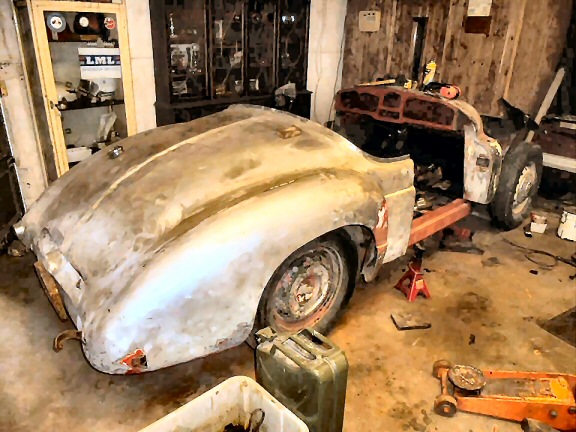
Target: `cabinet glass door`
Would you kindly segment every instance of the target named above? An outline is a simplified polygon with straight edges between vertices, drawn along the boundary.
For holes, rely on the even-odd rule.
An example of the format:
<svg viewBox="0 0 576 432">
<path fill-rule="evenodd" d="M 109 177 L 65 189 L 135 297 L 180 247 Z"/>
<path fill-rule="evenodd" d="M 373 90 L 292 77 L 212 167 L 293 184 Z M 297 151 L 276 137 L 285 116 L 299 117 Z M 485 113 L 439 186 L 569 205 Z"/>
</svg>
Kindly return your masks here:
<svg viewBox="0 0 576 432">
<path fill-rule="evenodd" d="M 276 56 L 275 42 L 276 2 L 267 0 L 254 0 L 249 2 L 248 17 L 248 62 L 247 73 L 248 85 L 247 90 L 248 94 L 269 94 L 273 93 L 275 87 L 274 72 L 274 60 Z"/>
<path fill-rule="evenodd" d="M 217 98 L 241 96 L 246 93 L 246 85 L 244 81 L 245 71 L 245 48 L 244 44 L 245 4 L 242 0 L 213 0 L 212 21 L 211 25 L 212 31 L 212 95 Z"/>
<path fill-rule="evenodd" d="M 172 102 L 199 99 L 207 96 L 207 50 L 205 28 L 206 30 L 206 12 L 204 0 L 165 0 L 166 22 L 166 32 L 168 44 L 167 50 L 168 54 L 170 90 Z"/>
<path fill-rule="evenodd" d="M 282 86 L 288 83 L 295 83 L 298 90 L 304 90 L 307 78 L 305 74 L 307 57 L 308 19 L 308 0 L 280 0 L 279 39 L 279 51 L 278 56 L 279 60 L 278 73 L 278 87 Z"/>
<path fill-rule="evenodd" d="M 69 168 L 92 154 L 107 147 L 135 132 L 129 53 L 120 44 L 127 44 L 125 21 L 118 11 L 119 5 L 92 4 L 69 2 L 56 2 L 60 9 L 44 8 L 39 1 L 34 12 L 37 51 L 50 123 L 50 129 L 59 176 Z M 130 83 L 128 90 L 124 83 Z M 49 2 L 54 8 L 55 2 Z"/>
</svg>

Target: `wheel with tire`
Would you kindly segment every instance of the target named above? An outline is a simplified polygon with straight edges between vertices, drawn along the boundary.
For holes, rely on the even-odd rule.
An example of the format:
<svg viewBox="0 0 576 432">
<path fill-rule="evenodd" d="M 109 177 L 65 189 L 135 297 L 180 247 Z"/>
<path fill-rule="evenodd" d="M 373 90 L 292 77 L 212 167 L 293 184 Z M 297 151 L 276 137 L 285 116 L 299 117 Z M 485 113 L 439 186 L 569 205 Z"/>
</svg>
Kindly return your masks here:
<svg viewBox="0 0 576 432">
<path fill-rule="evenodd" d="M 532 200 L 537 192 L 542 175 L 543 157 L 541 148 L 536 144 L 525 142 L 521 142 L 512 147 L 505 155 L 497 188 L 495 195 L 490 205 L 491 214 L 494 221 L 499 227 L 506 229 L 513 229 L 519 226 L 529 214 Z"/>
<path fill-rule="evenodd" d="M 287 258 L 275 272 L 265 288 L 258 309 L 252 334 L 248 341 L 251 346 L 255 344 L 254 334 L 259 330 L 268 326 L 279 332 L 297 332 L 306 328 L 311 328 L 323 334 L 327 333 L 335 323 L 342 307 L 348 302 L 353 286 L 352 258 L 343 241 L 337 237 L 317 239 L 300 248 Z"/>
<path fill-rule="evenodd" d="M 453 417 L 457 412 L 457 402 L 454 397 L 449 395 L 444 394 L 436 397 L 434 404 L 434 410 L 436 414 L 446 417 Z"/>
</svg>

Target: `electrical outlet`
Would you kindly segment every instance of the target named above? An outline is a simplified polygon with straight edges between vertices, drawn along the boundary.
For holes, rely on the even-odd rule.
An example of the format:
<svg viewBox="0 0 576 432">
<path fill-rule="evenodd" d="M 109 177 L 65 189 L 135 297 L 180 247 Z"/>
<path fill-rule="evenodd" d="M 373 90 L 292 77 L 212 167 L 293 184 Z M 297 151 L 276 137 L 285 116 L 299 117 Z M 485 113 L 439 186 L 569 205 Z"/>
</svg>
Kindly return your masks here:
<svg viewBox="0 0 576 432">
<path fill-rule="evenodd" d="M 380 30 L 381 18 L 381 12 L 374 10 L 369 10 L 365 11 L 359 11 L 359 27 L 360 31 L 365 32 L 376 32 Z"/>
</svg>

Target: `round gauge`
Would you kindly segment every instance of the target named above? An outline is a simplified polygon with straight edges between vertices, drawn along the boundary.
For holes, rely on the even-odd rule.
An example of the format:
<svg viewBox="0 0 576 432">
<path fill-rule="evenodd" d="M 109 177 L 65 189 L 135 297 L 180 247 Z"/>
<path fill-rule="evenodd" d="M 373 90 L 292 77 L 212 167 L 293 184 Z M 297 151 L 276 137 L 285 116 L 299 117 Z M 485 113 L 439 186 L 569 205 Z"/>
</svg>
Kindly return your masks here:
<svg viewBox="0 0 576 432">
<path fill-rule="evenodd" d="M 85 28 L 89 26 L 89 21 L 88 17 L 84 16 L 81 16 L 79 19 L 78 23 L 81 27 L 85 27 Z"/>
<path fill-rule="evenodd" d="M 47 17 L 46 21 L 47 25 L 51 31 L 58 33 L 62 32 L 66 27 L 66 21 L 63 15 L 59 13 L 50 13 Z"/>
</svg>

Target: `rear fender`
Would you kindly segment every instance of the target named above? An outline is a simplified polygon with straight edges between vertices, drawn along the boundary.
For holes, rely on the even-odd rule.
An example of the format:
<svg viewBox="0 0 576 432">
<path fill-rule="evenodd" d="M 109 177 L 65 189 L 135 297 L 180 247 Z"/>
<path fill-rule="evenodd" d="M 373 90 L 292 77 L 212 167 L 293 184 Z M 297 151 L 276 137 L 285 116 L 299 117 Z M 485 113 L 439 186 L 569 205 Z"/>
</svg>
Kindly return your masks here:
<svg viewBox="0 0 576 432">
<path fill-rule="evenodd" d="M 242 343 L 251 331 L 261 295 L 273 273 L 292 252 L 321 235 L 349 225 L 376 227 L 384 198 L 376 181 L 371 182 L 369 176 L 347 172 L 304 178 L 267 191 L 216 214 L 161 248 L 126 290 L 84 326 L 86 356 L 97 369 L 115 368 L 116 361 L 138 348 L 146 353 L 149 371 L 207 355 Z"/>
</svg>

